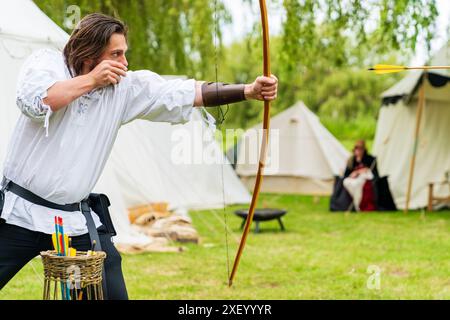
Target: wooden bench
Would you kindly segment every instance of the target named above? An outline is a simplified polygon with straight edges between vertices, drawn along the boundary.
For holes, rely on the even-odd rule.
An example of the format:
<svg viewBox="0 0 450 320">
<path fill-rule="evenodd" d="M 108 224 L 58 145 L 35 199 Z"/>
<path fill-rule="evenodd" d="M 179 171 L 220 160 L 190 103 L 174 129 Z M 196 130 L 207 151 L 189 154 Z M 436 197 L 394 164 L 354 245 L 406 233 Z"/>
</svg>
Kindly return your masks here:
<svg viewBox="0 0 450 320">
<path fill-rule="evenodd" d="M 427 210 L 429 211 L 433 211 L 433 206 L 437 204 L 450 204 L 450 181 L 444 181 L 446 182 L 434 183 L 429 183 L 428 205 Z M 449 195 L 445 197 L 437 197 L 433 195 L 435 185 L 448 185 L 449 187 Z"/>
<path fill-rule="evenodd" d="M 277 220 L 279 224 L 282 231 L 286 230 L 281 219 L 287 212 L 286 210 L 278 209 L 270 209 L 264 208 L 266 209 L 255 209 L 253 220 L 256 224 L 255 229 L 255 233 L 260 233 L 259 223 L 263 221 Z M 235 214 L 243 219 L 241 226 L 242 230 L 245 225 L 248 214 L 248 210 L 235 210 Z"/>
</svg>

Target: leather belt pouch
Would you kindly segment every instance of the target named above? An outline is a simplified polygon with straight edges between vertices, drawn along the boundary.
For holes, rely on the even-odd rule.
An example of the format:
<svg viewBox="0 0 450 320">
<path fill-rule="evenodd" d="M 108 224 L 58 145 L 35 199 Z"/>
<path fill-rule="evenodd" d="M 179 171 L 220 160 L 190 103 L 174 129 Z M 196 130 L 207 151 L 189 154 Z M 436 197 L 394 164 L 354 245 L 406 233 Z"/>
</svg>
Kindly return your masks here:
<svg viewBox="0 0 450 320">
<path fill-rule="evenodd" d="M 110 202 L 108 198 L 105 194 L 99 194 L 91 193 L 89 196 L 89 204 L 92 210 L 99 216 L 100 220 L 107 230 L 107 232 L 113 236 L 117 235 L 116 231 L 113 225 L 109 210 Z"/>
</svg>

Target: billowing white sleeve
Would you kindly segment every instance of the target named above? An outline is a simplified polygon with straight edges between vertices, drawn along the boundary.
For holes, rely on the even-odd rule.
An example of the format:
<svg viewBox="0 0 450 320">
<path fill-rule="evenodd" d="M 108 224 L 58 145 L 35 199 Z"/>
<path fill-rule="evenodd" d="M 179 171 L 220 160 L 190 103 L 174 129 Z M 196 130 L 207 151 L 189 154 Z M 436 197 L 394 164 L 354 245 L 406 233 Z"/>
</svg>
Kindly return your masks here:
<svg viewBox="0 0 450 320">
<path fill-rule="evenodd" d="M 16 104 L 23 113 L 34 121 L 45 122 L 44 126 L 48 127 L 49 118 L 52 112 L 49 106 L 45 105 L 43 101 L 47 96 L 47 90 L 57 82 L 66 78 L 64 61 L 60 52 L 48 49 L 43 49 L 35 52 L 27 59 L 22 67 L 17 84 L 16 97 Z"/>
<path fill-rule="evenodd" d="M 195 97 L 195 85 L 196 81 L 193 79 L 186 80 L 182 79 L 175 79 L 167 80 L 155 73 L 147 70 L 128 72 L 127 77 L 130 82 L 125 103 L 125 108 L 122 123 L 124 124 L 135 119 L 143 119 L 158 122 L 168 122 L 174 124 L 185 123 L 189 121 L 193 110 Z"/>
</svg>

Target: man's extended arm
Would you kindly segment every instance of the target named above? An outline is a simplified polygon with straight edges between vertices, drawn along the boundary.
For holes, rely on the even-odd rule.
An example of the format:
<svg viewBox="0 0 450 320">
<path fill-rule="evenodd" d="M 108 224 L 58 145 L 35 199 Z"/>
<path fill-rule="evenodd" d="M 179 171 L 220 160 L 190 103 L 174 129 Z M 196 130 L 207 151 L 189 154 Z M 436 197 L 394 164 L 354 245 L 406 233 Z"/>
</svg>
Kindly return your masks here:
<svg viewBox="0 0 450 320">
<path fill-rule="evenodd" d="M 277 98 L 277 93 L 278 79 L 273 75 L 270 77 L 258 77 L 252 84 L 248 84 L 239 86 L 235 86 L 233 90 L 237 91 L 241 90 L 243 92 L 237 92 L 231 94 L 241 96 L 246 100 L 252 99 L 261 100 L 271 101 Z M 198 107 L 201 106 L 205 106 L 205 102 L 203 98 L 205 95 L 205 88 L 213 93 L 217 92 L 216 91 L 216 84 L 212 83 L 209 87 L 203 85 L 206 83 L 203 81 L 196 81 L 196 92 L 195 97 L 194 106 Z M 218 94 L 217 99 L 220 103 L 222 97 L 221 96 L 221 91 L 225 87 L 221 84 L 217 86 Z M 217 103 L 212 103 L 211 106 L 217 105 Z M 214 99 L 214 94 L 210 95 Z"/>
<path fill-rule="evenodd" d="M 127 69 L 123 64 L 109 60 L 104 60 L 89 73 L 67 80 L 56 82 L 52 87 L 47 90 L 47 97 L 42 101 L 51 108 L 54 112 L 68 105 L 79 97 L 99 87 L 104 87 L 110 85 L 114 85 L 120 82 L 120 76 L 126 76 Z M 265 100 L 270 101 L 276 99 L 278 81 L 275 76 L 265 77 L 260 76 L 251 84 L 247 84 L 243 86 L 243 96 L 247 99 Z M 205 81 L 196 81 L 196 91 L 195 95 L 194 106 L 204 106 L 202 87 Z"/>
</svg>

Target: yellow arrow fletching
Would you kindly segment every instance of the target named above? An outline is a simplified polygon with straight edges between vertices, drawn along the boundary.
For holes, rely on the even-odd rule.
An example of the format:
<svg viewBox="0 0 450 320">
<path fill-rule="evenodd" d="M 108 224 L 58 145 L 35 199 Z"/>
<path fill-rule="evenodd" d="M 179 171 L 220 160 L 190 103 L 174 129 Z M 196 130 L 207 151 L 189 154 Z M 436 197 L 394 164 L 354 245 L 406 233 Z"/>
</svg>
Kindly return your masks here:
<svg viewBox="0 0 450 320">
<path fill-rule="evenodd" d="M 381 75 L 382 74 L 396 73 L 399 72 L 403 71 L 405 69 L 386 69 L 384 70 L 375 70 L 375 74 Z"/>
<path fill-rule="evenodd" d="M 387 65 L 380 64 L 376 65 L 372 68 L 368 69 L 369 71 L 373 71 L 377 74 L 381 74 L 394 73 L 406 70 L 450 70 L 450 66 L 423 66 L 413 67 L 409 66 Z"/>
<path fill-rule="evenodd" d="M 368 69 L 375 72 L 375 74 L 384 74 L 400 72 L 407 69 L 407 67 L 403 66 L 391 65 L 387 65 L 380 64 L 376 65 L 372 68 Z"/>
</svg>

